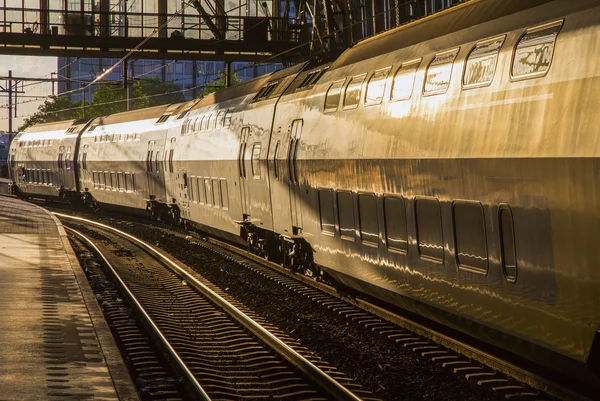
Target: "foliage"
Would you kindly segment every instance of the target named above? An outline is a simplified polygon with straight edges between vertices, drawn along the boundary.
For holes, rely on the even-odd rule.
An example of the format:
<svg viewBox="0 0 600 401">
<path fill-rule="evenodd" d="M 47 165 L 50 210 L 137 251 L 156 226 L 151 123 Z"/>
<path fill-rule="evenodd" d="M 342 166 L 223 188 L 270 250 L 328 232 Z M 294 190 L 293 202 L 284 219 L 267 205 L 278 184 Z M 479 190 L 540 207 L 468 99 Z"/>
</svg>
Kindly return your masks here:
<svg viewBox="0 0 600 401">
<path fill-rule="evenodd" d="M 44 101 L 43 105 L 40 105 L 37 112 L 24 121 L 24 124 L 18 129 L 21 131 L 31 126 L 49 122 L 83 118 L 83 106 L 85 106 L 85 102 L 72 102 L 68 97 L 56 97 L 54 96 Z"/>
<path fill-rule="evenodd" d="M 225 88 L 226 75 L 221 72 L 217 72 L 217 79 L 211 82 L 208 82 L 205 87 L 200 90 L 201 96 L 205 96 L 218 90 Z M 237 84 L 243 82 L 234 71 L 231 75 L 231 79 L 230 86 L 233 86 Z"/>
<path fill-rule="evenodd" d="M 41 105 L 36 113 L 27 119 L 19 129 L 21 131 L 32 125 L 49 122 L 84 118 L 89 119 L 125 111 L 127 110 L 126 91 L 122 86 L 112 85 L 101 85 L 95 90 L 91 105 L 86 102 L 71 102 L 68 97 L 51 97 Z M 143 77 L 132 84 L 133 109 L 139 109 L 164 104 L 169 104 L 181 102 L 185 100 L 179 87 L 172 83 L 162 83 L 158 77 L 151 78 Z"/>
</svg>

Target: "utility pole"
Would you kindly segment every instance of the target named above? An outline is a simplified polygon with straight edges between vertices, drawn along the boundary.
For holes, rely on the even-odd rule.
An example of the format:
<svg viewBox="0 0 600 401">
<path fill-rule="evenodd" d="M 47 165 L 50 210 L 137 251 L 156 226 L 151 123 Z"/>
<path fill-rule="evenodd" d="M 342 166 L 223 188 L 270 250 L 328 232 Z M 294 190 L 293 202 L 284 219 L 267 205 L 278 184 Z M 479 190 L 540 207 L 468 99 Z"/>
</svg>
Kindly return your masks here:
<svg viewBox="0 0 600 401">
<path fill-rule="evenodd" d="M 13 108 L 12 101 L 12 70 L 9 70 L 8 73 L 8 130 L 11 134 L 13 132 L 12 127 L 12 121 L 13 117 L 12 108 Z"/>
</svg>

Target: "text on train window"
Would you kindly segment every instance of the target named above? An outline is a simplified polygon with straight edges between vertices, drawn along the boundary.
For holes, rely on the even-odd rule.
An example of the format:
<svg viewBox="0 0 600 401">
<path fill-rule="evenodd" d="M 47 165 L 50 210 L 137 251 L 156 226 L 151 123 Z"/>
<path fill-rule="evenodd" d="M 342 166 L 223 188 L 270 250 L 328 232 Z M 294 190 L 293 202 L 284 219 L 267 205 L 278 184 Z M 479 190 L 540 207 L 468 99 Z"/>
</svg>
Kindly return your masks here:
<svg viewBox="0 0 600 401">
<path fill-rule="evenodd" d="M 391 100 L 394 101 L 408 100 L 412 95 L 417 70 L 421 62 L 421 58 L 417 60 L 414 60 L 403 63 L 395 74 L 392 85 Z"/>
<path fill-rule="evenodd" d="M 465 88 L 485 86 L 491 84 L 495 73 L 500 50 L 505 40 L 505 36 L 500 37 L 487 40 L 477 43 L 469 55 L 466 62 L 463 78 L 463 85 Z"/>
<path fill-rule="evenodd" d="M 387 245 L 390 250 L 402 253 L 406 253 L 408 248 L 407 233 L 406 212 L 404 198 L 391 196 L 390 197 L 386 196 L 384 199 L 384 206 L 385 224 Z"/>
<path fill-rule="evenodd" d="M 427 95 L 442 94 L 446 92 L 450 83 L 452 72 L 453 64 L 458 54 L 459 48 L 441 53 L 436 55 L 429 65 L 426 74 L 424 88 L 424 94 Z"/>
<path fill-rule="evenodd" d="M 374 72 L 368 82 L 365 97 L 365 105 L 376 105 L 381 104 L 384 95 L 386 84 L 387 78 L 392 67 L 388 67 Z"/>
<path fill-rule="evenodd" d="M 556 39 L 564 21 L 561 20 L 538 27 L 528 29 L 518 42 L 515 50 L 511 72 L 512 78 L 531 78 L 545 75 L 549 69 L 553 56 Z"/>
<path fill-rule="evenodd" d="M 499 221 L 501 245 L 501 251 L 503 272 L 507 281 L 515 282 L 517 278 L 517 267 L 516 250 L 514 232 L 514 223 L 511 208 L 507 205 L 501 205 L 499 208 Z"/>
<path fill-rule="evenodd" d="M 455 236 L 456 256 L 459 268 L 479 273 L 486 274 L 488 269 L 488 260 L 486 234 L 484 212 L 481 203 L 475 202 L 456 201 L 453 206 L 454 232 Z"/>
<path fill-rule="evenodd" d="M 344 109 L 352 109 L 357 107 L 360 101 L 361 95 L 362 85 L 366 77 L 366 74 L 361 74 L 351 78 L 346 88 L 344 99 Z"/>
<path fill-rule="evenodd" d="M 355 237 L 355 228 L 354 209 L 353 196 L 352 192 L 344 191 L 338 191 L 337 194 L 338 218 L 339 224 L 339 231 L 343 239 L 354 241 Z"/>
<path fill-rule="evenodd" d="M 319 189 L 318 193 L 319 203 L 321 230 L 324 233 L 333 236 L 335 232 L 334 212 L 333 197 L 333 190 L 329 189 Z"/>
<path fill-rule="evenodd" d="M 338 107 L 340 101 L 341 93 L 342 88 L 345 80 L 338 80 L 340 81 L 333 82 L 328 90 L 326 95 L 325 106 L 325 112 L 329 112 L 336 111 Z"/>
<path fill-rule="evenodd" d="M 379 230 L 377 212 L 377 204 L 375 195 L 372 193 L 362 193 L 358 195 L 358 200 L 359 218 L 361 239 L 366 243 L 378 246 L 379 240 Z"/>
<path fill-rule="evenodd" d="M 417 198 L 415 202 L 417 229 L 417 240 L 419 253 L 421 258 L 441 263 L 444 258 L 444 252 L 442 230 L 441 212 L 439 203 L 437 199 L 429 198 Z"/>
</svg>

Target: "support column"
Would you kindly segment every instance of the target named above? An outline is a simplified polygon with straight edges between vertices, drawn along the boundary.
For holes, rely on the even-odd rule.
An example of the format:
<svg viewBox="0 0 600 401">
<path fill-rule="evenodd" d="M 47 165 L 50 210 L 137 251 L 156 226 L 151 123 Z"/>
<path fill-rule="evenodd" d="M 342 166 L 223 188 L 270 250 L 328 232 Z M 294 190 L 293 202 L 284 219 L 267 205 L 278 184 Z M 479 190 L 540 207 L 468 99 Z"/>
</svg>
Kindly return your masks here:
<svg viewBox="0 0 600 401">
<path fill-rule="evenodd" d="M 227 61 L 226 63 L 225 61 L 225 87 L 227 88 L 231 86 L 231 62 Z"/>
<path fill-rule="evenodd" d="M 50 34 L 49 20 L 49 0 L 41 0 L 39 1 L 40 13 L 40 34 L 44 34 L 45 35 Z"/>
<path fill-rule="evenodd" d="M 166 24 L 167 20 L 167 0 L 158 0 L 158 24 L 157 28 L 159 28 L 158 33 L 158 37 L 163 38 L 167 38 L 167 28 Z"/>
<path fill-rule="evenodd" d="M 8 131 L 12 133 L 13 132 L 12 123 L 13 116 L 12 91 L 13 93 L 12 86 L 13 83 L 12 78 L 12 70 L 9 70 L 8 73 L 8 127 Z"/>
</svg>

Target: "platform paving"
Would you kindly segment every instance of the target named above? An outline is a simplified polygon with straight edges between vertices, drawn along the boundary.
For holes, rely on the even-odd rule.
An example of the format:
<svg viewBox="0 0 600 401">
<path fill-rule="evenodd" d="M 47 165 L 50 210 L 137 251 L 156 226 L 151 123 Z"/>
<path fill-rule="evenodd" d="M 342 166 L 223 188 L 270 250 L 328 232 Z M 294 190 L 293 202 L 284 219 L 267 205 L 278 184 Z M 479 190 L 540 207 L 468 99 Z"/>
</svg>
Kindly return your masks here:
<svg viewBox="0 0 600 401">
<path fill-rule="evenodd" d="M 58 220 L 47 211 L 35 205 L 0 195 L 0 400 L 138 400 L 137 393 L 93 293 L 69 243 L 64 229 Z"/>
</svg>

